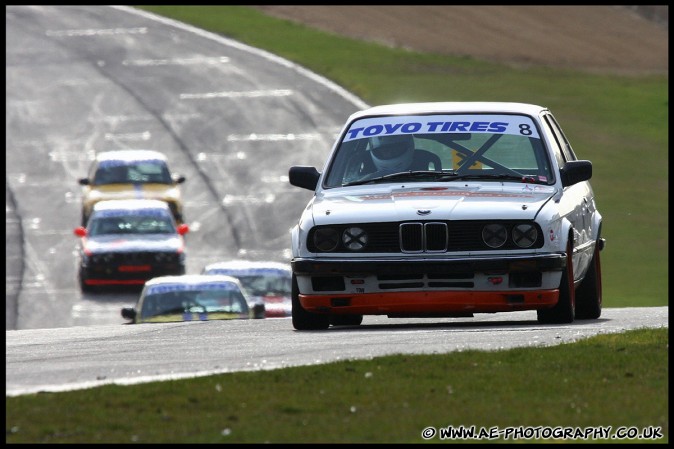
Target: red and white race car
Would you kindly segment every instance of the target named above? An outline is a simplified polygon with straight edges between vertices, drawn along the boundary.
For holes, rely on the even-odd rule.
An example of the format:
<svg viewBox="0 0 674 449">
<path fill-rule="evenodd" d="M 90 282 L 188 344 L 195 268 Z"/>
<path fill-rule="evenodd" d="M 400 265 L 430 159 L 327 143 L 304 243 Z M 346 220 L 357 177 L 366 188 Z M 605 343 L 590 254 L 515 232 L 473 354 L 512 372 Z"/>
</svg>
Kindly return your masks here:
<svg viewBox="0 0 674 449">
<path fill-rule="evenodd" d="M 212 274 L 227 275 L 238 278 L 252 300 L 251 308 L 255 311 L 255 318 L 274 318 L 291 316 L 292 303 L 291 298 L 291 268 L 287 263 L 267 261 L 231 260 L 231 261 L 218 262 L 208 265 L 202 270 L 202 274 Z"/>
<path fill-rule="evenodd" d="M 185 274 L 186 264 L 186 256 L 184 236 L 189 230 L 186 224 L 177 225 L 169 207 L 164 201 L 155 200 L 134 199 L 130 200 L 107 200 L 98 202 L 94 206 L 86 227 L 80 226 L 73 231 L 80 238 L 78 248 L 78 274 L 81 291 L 91 291 L 105 287 L 122 286 L 133 286 L 142 287 L 147 280 L 160 276 Z"/>
</svg>

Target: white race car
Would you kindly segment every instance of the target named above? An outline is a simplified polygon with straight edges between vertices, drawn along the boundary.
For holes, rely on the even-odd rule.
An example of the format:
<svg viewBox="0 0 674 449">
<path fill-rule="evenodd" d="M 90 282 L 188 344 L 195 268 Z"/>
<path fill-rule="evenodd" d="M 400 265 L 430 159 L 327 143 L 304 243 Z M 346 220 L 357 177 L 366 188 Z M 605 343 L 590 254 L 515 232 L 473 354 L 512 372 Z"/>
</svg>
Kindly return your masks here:
<svg viewBox="0 0 674 449">
<path fill-rule="evenodd" d="M 274 318 L 291 316 L 291 267 L 286 263 L 270 261 L 230 260 L 209 264 L 203 268 L 202 274 L 213 274 L 233 276 L 240 281 L 251 299 L 251 308 L 254 312 L 254 318 Z"/>
<path fill-rule="evenodd" d="M 481 313 L 535 310 L 540 323 L 569 323 L 577 319 L 597 319 L 602 307 L 600 252 L 605 246 L 601 233 L 602 221 L 590 183 L 592 163 L 578 158 L 549 109 L 531 104 L 488 102 L 437 102 L 378 106 L 352 114 L 343 128 L 322 172 L 307 166 L 290 167 L 289 183 L 316 192 L 292 231 L 292 323 L 297 330 L 325 329 L 332 325 L 359 325 L 365 315 L 386 315 L 390 317 L 463 317 Z"/>
</svg>

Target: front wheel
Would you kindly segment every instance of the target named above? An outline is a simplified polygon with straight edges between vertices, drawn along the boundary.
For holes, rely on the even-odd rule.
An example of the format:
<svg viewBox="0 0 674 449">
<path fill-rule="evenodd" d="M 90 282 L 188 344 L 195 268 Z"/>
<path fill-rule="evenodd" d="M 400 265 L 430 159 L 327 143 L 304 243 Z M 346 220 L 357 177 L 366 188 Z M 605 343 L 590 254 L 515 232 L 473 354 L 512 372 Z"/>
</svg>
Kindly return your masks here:
<svg viewBox="0 0 674 449">
<path fill-rule="evenodd" d="M 587 273 L 584 279 L 576 292 L 576 319 L 596 319 L 600 317 L 602 308 L 602 285 L 601 274 L 600 251 L 599 242 L 596 243 L 592 260 Z"/>
<path fill-rule="evenodd" d="M 566 267 L 561 278 L 559 290 L 559 298 L 557 303 L 554 307 L 547 309 L 538 309 L 537 314 L 538 322 L 542 324 L 555 324 L 570 323 L 574 321 L 575 313 L 575 297 L 574 276 L 572 258 L 573 250 L 572 241 L 570 238 L 567 247 L 567 256 Z"/>
<path fill-rule="evenodd" d="M 256 319 L 264 319 L 266 315 L 266 308 L 264 304 L 258 304 L 260 303 L 256 304 L 252 307 L 253 313 L 253 318 Z"/>
<path fill-rule="evenodd" d="M 292 322 L 295 329 L 300 330 L 324 330 L 328 328 L 330 324 L 330 316 L 326 314 L 318 314 L 310 312 L 303 308 L 299 300 L 299 288 L 297 282 L 296 276 L 293 272 L 292 277 L 291 300 L 292 298 Z"/>
</svg>

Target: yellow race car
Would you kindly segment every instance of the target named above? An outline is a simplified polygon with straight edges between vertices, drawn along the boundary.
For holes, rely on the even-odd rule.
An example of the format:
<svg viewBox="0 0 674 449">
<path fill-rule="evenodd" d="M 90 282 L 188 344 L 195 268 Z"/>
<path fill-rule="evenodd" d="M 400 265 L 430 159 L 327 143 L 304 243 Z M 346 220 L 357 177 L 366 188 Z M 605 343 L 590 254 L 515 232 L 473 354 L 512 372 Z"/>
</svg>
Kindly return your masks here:
<svg viewBox="0 0 674 449">
<path fill-rule="evenodd" d="M 185 176 L 170 173 L 165 155 L 159 152 L 150 150 L 117 150 L 98 153 L 89 170 L 87 177 L 79 179 L 79 184 L 83 186 L 82 199 L 81 225 L 86 226 L 93 207 L 97 202 L 105 200 L 128 199 L 155 199 L 167 202 L 178 224 L 184 223 L 182 200 L 179 185 L 185 181 Z"/>
</svg>

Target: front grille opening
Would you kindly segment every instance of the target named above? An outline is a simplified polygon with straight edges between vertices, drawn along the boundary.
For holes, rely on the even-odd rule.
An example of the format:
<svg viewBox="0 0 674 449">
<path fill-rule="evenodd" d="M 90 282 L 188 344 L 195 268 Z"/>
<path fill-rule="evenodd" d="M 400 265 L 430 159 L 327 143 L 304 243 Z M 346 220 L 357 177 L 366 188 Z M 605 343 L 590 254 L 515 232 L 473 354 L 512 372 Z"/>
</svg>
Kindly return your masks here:
<svg viewBox="0 0 674 449">
<path fill-rule="evenodd" d="M 466 281 L 462 282 L 456 282 L 458 281 L 450 282 L 451 281 L 441 282 L 435 281 L 430 283 L 429 281 L 428 286 L 432 288 L 474 288 L 474 283 Z"/>
<path fill-rule="evenodd" d="M 539 225 L 532 221 L 508 220 L 448 220 L 442 221 L 379 222 L 371 223 L 349 223 L 326 226 L 317 226 L 310 231 L 306 243 L 309 251 L 318 253 L 335 252 L 351 252 L 355 250 L 347 248 L 337 236 L 341 236 L 346 229 L 353 227 L 361 228 L 367 233 L 369 240 L 365 247 L 357 250 L 362 253 L 437 253 L 461 251 L 478 251 L 493 250 L 482 240 L 482 230 L 485 225 L 496 223 L 505 227 L 509 237 L 501 249 L 508 250 L 523 250 L 512 240 L 512 231 L 516 226 L 529 223 L 536 228 L 536 241 L 528 249 L 542 248 L 544 241 L 544 235 Z M 317 232 L 325 231 L 328 227 L 333 230 L 335 238 L 333 245 L 326 245 L 319 249 L 316 245 L 314 237 Z"/>
<path fill-rule="evenodd" d="M 458 273 L 439 273 L 441 274 L 433 273 L 429 273 L 427 276 L 429 280 L 434 279 L 474 279 L 474 272 L 466 272 Z"/>
<path fill-rule="evenodd" d="M 417 288 L 424 288 L 424 282 L 406 282 L 408 283 L 402 282 L 404 283 L 380 283 L 379 288 L 383 290 L 392 289 L 396 289 Z"/>
<path fill-rule="evenodd" d="M 331 306 L 334 307 L 339 307 L 350 306 L 351 304 L 351 298 L 331 298 Z"/>
<path fill-rule="evenodd" d="M 423 227 L 421 223 L 406 223 L 400 225 L 400 247 L 403 252 L 423 252 L 423 240 L 422 233 Z"/>
<path fill-rule="evenodd" d="M 542 273 L 538 271 L 533 272 L 519 272 L 511 273 L 509 277 L 509 287 L 514 288 L 527 288 L 540 287 L 542 284 Z"/>
<path fill-rule="evenodd" d="M 448 236 L 447 225 L 444 223 L 427 223 L 425 226 L 426 250 L 430 252 L 443 252 L 447 251 L 448 243 Z"/>
<path fill-rule="evenodd" d="M 393 274 L 389 275 L 383 275 L 381 274 L 377 276 L 378 281 L 383 281 L 406 280 L 412 280 L 423 279 L 423 274 L 412 274 L 406 275 L 408 274 L 397 275 Z"/>
<path fill-rule="evenodd" d="M 317 292 L 322 291 L 345 291 L 345 285 L 343 277 L 330 276 L 317 276 L 311 278 L 312 284 L 312 289 Z"/>
<path fill-rule="evenodd" d="M 524 295 L 520 294 L 515 294 L 511 295 L 507 295 L 506 297 L 506 301 L 510 303 L 524 303 Z"/>
</svg>

